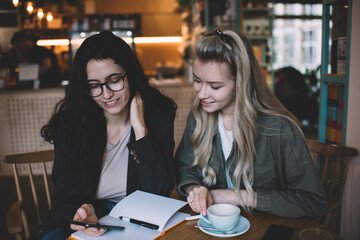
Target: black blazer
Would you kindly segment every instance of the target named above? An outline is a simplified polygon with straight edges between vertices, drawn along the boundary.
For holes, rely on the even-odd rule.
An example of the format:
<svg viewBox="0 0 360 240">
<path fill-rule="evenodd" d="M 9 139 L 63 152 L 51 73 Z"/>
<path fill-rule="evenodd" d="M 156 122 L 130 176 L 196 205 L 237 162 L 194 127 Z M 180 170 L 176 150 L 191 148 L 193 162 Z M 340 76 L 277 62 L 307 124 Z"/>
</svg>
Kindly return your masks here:
<svg viewBox="0 0 360 240">
<path fill-rule="evenodd" d="M 57 228 L 64 228 L 70 236 L 71 230 L 68 221 L 73 218 L 78 208 L 85 203 L 94 203 L 102 165 L 102 160 L 106 144 L 106 122 L 94 126 L 87 136 L 87 150 L 85 154 L 75 150 L 66 138 L 64 133 L 66 130 L 59 128 L 58 133 L 54 140 L 55 157 L 52 174 L 52 178 L 55 185 L 55 194 L 52 208 L 46 220 L 29 239 L 40 239 L 49 232 Z M 174 164 L 173 160 L 174 140 L 174 128 L 175 108 L 164 110 L 159 110 L 151 113 L 147 122 L 148 134 L 143 138 L 136 141 L 133 129 L 131 131 L 130 141 L 127 146 L 129 150 L 128 170 L 127 181 L 127 195 L 138 189 L 144 191 L 167 196 L 170 194 L 174 186 Z M 84 159 L 90 164 L 80 164 L 80 158 Z"/>
</svg>

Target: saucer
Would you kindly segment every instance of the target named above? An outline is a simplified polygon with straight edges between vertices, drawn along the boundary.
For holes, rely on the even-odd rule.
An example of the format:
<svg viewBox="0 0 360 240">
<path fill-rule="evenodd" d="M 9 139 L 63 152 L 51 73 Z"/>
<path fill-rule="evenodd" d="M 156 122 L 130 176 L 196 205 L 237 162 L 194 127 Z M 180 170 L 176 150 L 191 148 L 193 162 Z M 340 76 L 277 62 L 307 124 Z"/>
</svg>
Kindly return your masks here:
<svg viewBox="0 0 360 240">
<path fill-rule="evenodd" d="M 203 229 L 206 228 L 216 228 L 212 225 L 210 224 L 201 219 L 199 219 L 197 224 L 198 224 L 200 230 L 205 233 L 216 237 L 222 237 L 222 238 L 239 236 L 239 235 L 243 234 L 248 231 L 250 227 L 250 223 L 245 217 L 241 216 L 240 217 L 238 224 L 228 233 L 224 233 L 224 231 L 218 230 L 213 230 Z"/>
</svg>

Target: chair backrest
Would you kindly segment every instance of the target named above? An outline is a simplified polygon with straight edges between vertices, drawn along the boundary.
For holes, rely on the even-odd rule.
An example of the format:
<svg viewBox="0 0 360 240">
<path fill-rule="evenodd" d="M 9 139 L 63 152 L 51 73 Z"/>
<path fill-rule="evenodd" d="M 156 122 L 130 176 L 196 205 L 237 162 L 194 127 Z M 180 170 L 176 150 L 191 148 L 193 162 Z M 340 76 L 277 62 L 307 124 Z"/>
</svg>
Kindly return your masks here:
<svg viewBox="0 0 360 240">
<path fill-rule="evenodd" d="M 350 162 L 352 158 L 358 155 L 358 150 L 354 148 L 345 146 L 319 142 L 315 140 L 307 140 L 310 152 L 311 152 L 315 166 L 321 172 L 320 177 L 322 183 L 324 187 L 329 205 L 329 209 L 328 213 L 324 218 L 324 224 L 328 227 L 338 232 L 338 216 L 341 204 L 343 192 L 346 180 L 346 178 Z"/>
<path fill-rule="evenodd" d="M 47 172 L 45 163 L 50 162 L 54 160 L 54 150 L 47 150 L 43 151 L 39 151 L 23 153 L 6 155 L 2 158 L 5 163 L 12 164 L 15 183 L 18 200 L 21 204 L 24 200 L 24 196 L 20 184 L 19 168 L 21 164 L 27 168 L 27 172 L 28 178 L 31 188 L 32 195 L 35 207 L 36 216 L 38 224 L 42 223 L 41 215 L 39 205 L 39 199 L 38 195 L 40 191 L 36 188 L 39 188 L 38 184 L 35 184 L 34 177 L 33 168 L 33 164 L 41 165 L 41 173 L 43 181 L 43 186 L 45 189 L 46 198 L 49 211 L 51 208 L 51 199 L 48 178 L 49 177 Z M 30 233 L 29 224 L 25 213 L 21 210 L 21 222 L 22 222 L 26 238 L 29 237 Z M 11 215 L 10 218 L 11 221 Z"/>
</svg>

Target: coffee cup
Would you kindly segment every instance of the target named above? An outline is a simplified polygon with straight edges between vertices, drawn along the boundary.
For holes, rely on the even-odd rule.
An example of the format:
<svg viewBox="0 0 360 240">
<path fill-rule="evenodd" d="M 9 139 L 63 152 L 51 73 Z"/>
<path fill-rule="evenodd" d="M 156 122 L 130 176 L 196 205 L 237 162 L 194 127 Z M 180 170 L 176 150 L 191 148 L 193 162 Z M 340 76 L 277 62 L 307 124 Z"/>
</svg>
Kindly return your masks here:
<svg viewBox="0 0 360 240">
<path fill-rule="evenodd" d="M 210 224 L 216 228 L 223 231 L 226 231 L 230 230 L 236 226 L 239 221 L 240 217 L 240 213 L 241 211 L 239 207 L 235 205 L 229 204 L 215 204 L 208 207 L 207 211 L 207 215 L 201 217 L 204 221 Z"/>
</svg>

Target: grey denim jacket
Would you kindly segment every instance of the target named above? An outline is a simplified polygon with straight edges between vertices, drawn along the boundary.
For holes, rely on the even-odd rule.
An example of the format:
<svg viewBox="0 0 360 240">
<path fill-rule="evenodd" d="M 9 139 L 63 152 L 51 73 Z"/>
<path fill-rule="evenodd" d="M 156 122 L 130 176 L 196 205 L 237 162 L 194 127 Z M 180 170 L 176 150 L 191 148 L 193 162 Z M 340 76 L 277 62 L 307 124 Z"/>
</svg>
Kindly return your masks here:
<svg viewBox="0 0 360 240">
<path fill-rule="evenodd" d="M 327 202 L 325 193 L 320 181 L 318 172 L 315 168 L 313 163 L 307 145 L 295 125 L 283 117 L 263 115 L 258 114 L 257 125 L 258 134 L 255 143 L 254 176 L 254 182 L 252 186 L 257 193 L 257 210 L 281 216 L 294 218 L 305 216 L 315 217 L 327 214 Z M 190 142 L 190 138 L 196 126 L 196 121 L 192 113 L 190 113 L 182 139 L 176 153 L 175 160 L 177 175 L 178 194 L 182 197 L 186 197 L 184 190 L 184 186 L 195 184 L 204 185 L 202 182 L 203 178 L 200 167 L 196 166 L 192 167 L 192 163 L 194 156 L 194 152 Z M 222 152 L 220 135 L 217 129 L 213 139 L 213 152 L 210 161 L 210 165 L 216 173 L 216 185 L 207 187 L 210 189 L 228 189 L 226 180 L 224 156 Z M 235 144 L 233 144 L 233 148 L 227 160 L 227 165 L 228 169 L 231 178 L 239 158 L 237 151 L 234 151 Z"/>
</svg>

